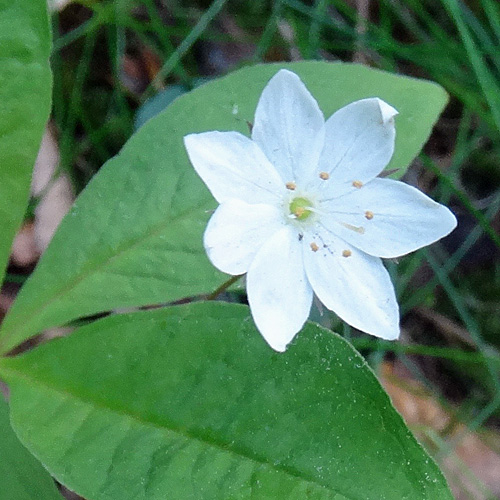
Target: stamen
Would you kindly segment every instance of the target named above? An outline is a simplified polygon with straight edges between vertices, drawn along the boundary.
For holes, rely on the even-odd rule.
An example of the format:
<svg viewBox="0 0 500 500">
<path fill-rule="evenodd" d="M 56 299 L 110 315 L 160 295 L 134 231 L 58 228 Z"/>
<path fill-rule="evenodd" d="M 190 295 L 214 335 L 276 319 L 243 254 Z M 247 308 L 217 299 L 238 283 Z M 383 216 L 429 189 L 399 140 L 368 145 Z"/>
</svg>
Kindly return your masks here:
<svg viewBox="0 0 500 500">
<path fill-rule="evenodd" d="M 310 245 L 311 249 L 313 252 L 317 252 L 319 248 L 317 244 L 314 242 L 313 241 Z"/>
<path fill-rule="evenodd" d="M 331 214 L 323 212 L 323 211 L 315 209 L 314 207 L 307 207 L 306 209 L 309 211 L 316 213 L 322 216 L 327 217 L 331 220 L 335 220 L 334 221 L 348 229 L 353 231 L 359 234 L 364 234 L 365 232 L 365 228 L 361 226 L 354 226 L 354 225 L 337 220 L 332 217 Z"/>
<path fill-rule="evenodd" d="M 352 252 L 350 250 L 346 249 L 347 250 L 343 250 L 342 255 L 343 257 L 347 257 L 346 258 L 351 256 L 352 254 Z"/>
<path fill-rule="evenodd" d="M 288 190 L 292 190 L 292 191 L 296 189 L 296 185 L 295 182 L 288 182 L 286 183 L 286 187 Z"/>
<path fill-rule="evenodd" d="M 327 180 L 331 177 L 330 176 L 327 172 L 322 171 L 324 172 L 320 172 L 319 177 L 323 180 Z"/>
<path fill-rule="evenodd" d="M 327 215 L 326 213 L 321 211 L 314 207 L 306 206 L 308 207 L 304 207 L 306 210 L 314 213 L 320 215 Z"/>
<path fill-rule="evenodd" d="M 373 212 L 369 211 L 365 211 L 365 218 L 369 220 L 373 219 L 374 215 Z"/>
<path fill-rule="evenodd" d="M 346 223 L 341 223 L 344 227 L 360 234 L 364 234 L 365 230 L 363 227 L 359 227 Z"/>
<path fill-rule="evenodd" d="M 352 186 L 358 189 L 360 189 L 363 185 L 362 181 L 356 180 L 352 182 Z"/>
</svg>

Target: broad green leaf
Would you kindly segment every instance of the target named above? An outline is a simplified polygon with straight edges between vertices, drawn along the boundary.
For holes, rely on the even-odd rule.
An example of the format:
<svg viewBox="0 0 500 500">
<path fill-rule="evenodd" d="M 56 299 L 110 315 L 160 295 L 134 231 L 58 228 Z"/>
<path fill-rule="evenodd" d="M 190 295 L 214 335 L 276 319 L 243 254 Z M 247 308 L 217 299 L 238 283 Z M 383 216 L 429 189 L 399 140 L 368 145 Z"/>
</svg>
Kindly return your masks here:
<svg viewBox="0 0 500 500">
<path fill-rule="evenodd" d="M 51 74 L 49 64 L 51 41 L 46 0 L 0 0 L 0 225 L 1 229 L 0 248 L 0 282 L 2 281 L 10 252 L 13 238 L 23 218 L 27 206 L 32 170 L 40 143 L 44 127 L 49 115 L 51 99 Z"/>
<path fill-rule="evenodd" d="M 70 337 L 44 345 L 29 354 L 0 360 L 0 373 L 10 384 L 13 426 L 23 442 L 59 480 L 90 500 L 106 499 L 165 500 L 248 498 L 263 499 L 412 499 L 451 500 L 445 481 L 435 464 L 415 441 L 362 357 L 341 337 L 310 323 L 283 355 L 272 351 L 254 328 L 247 306 L 207 302 L 109 317 L 81 328 Z"/>
<path fill-rule="evenodd" d="M 130 140 L 119 155 L 106 164 L 87 187 L 63 222 L 57 234 L 32 277 L 26 284 L 4 323 L 0 343 L 1 353 L 41 330 L 84 316 L 117 308 L 162 303 L 209 292 L 228 278 L 211 267 L 202 246 L 202 234 L 215 202 L 187 159 L 182 139 L 186 133 L 209 130 L 237 130 L 246 134 L 262 89 L 273 74 L 281 67 L 287 67 L 299 74 L 317 99 L 326 117 L 350 101 L 369 96 L 379 96 L 397 108 L 400 113 L 397 119 L 397 149 L 390 167 L 405 167 L 421 148 L 446 101 L 446 94 L 439 86 L 423 81 L 397 76 L 356 65 L 315 62 L 303 62 L 294 64 L 264 65 L 246 68 L 204 85 L 174 101 L 164 112 L 147 122 Z"/>
<path fill-rule="evenodd" d="M 63 500 L 58 492 L 54 482 L 48 473 L 44 470 L 42 466 L 21 444 L 10 426 L 8 406 L 0 393 L 0 500 L 51 500 Z"/>
</svg>

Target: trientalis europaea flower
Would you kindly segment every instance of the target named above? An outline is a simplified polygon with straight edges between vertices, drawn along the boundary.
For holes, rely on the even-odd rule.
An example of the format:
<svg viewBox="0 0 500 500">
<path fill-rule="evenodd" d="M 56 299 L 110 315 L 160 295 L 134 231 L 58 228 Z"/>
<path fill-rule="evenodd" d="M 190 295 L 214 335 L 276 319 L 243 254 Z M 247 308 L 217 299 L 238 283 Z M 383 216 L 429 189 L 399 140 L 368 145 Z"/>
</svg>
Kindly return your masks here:
<svg viewBox="0 0 500 500">
<path fill-rule="evenodd" d="M 384 339 L 396 339 L 399 335 L 399 313 L 393 286 L 381 259 L 401 256 L 436 241 L 451 232 L 456 225 L 456 217 L 445 207 L 435 202 L 415 188 L 401 182 L 377 177 L 389 163 L 394 151 L 396 110 L 379 98 L 368 98 L 354 102 L 337 111 L 325 122 L 319 106 L 297 75 L 287 70 L 280 70 L 265 86 L 257 106 L 251 139 L 237 132 L 212 131 L 188 135 L 184 139 L 189 157 L 194 167 L 220 205 L 211 218 L 205 232 L 204 243 L 209 259 L 221 271 L 234 275 L 247 274 L 247 293 L 252 315 L 258 329 L 273 349 L 282 352 L 308 319 L 314 293 L 325 306 L 355 328 Z"/>
</svg>

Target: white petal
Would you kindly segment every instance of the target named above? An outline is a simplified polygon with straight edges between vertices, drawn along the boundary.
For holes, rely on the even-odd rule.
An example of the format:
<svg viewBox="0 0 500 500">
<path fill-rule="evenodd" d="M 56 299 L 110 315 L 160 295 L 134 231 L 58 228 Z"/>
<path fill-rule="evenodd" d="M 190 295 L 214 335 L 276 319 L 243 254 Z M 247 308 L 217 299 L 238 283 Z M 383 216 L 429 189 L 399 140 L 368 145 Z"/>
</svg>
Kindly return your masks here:
<svg viewBox="0 0 500 500">
<path fill-rule="evenodd" d="M 363 253 L 325 230 L 321 230 L 316 233 L 309 233 L 304 236 L 304 249 L 313 242 L 319 247 L 316 252 L 304 250 L 304 260 L 307 276 L 316 295 L 325 306 L 336 313 L 339 317 L 352 326 L 367 333 L 389 340 L 399 338 L 399 312 L 393 286 L 389 276 L 380 259 Z"/>
<path fill-rule="evenodd" d="M 251 203 L 273 203 L 285 189 L 285 187 L 278 174 L 256 143 L 239 133 L 235 132 L 223 132 L 213 131 L 197 134 L 191 134 L 184 137 L 185 146 L 189 157 L 195 169 L 219 203 L 235 198 Z"/>
<path fill-rule="evenodd" d="M 326 197 L 327 191 L 332 196 L 339 196 L 354 189 L 353 182 L 365 183 L 376 177 L 388 164 L 393 154 L 395 137 L 394 117 L 398 112 L 385 102 L 377 98 L 370 98 L 354 102 L 342 108 L 333 114 L 326 122 L 325 144 L 319 162 L 319 170 L 326 172 L 330 175 L 330 180 L 320 183 Z"/>
<path fill-rule="evenodd" d="M 308 317 L 312 301 L 312 290 L 305 275 L 301 245 L 298 239 L 298 232 L 291 227 L 285 227 L 264 244 L 253 261 L 247 275 L 247 293 L 252 314 L 257 327 L 270 346 L 275 350 L 281 352 L 285 351 L 287 345 L 302 327 Z"/>
<path fill-rule="evenodd" d="M 340 198 L 324 203 L 321 209 L 330 215 L 322 218 L 322 222 L 330 231 L 334 232 L 364 252 L 380 257 L 389 258 L 400 256 L 432 243 L 449 234 L 457 226 L 456 218 L 448 208 L 432 200 L 417 189 L 402 182 L 386 179 L 374 179 L 361 188 Z"/>
<path fill-rule="evenodd" d="M 230 200 L 220 205 L 208 223 L 204 236 L 204 245 L 209 258 L 216 268 L 228 274 L 237 275 L 247 272 L 253 259 L 264 243 L 283 227 L 283 214 L 279 208 L 271 205 L 259 204 L 252 205 L 236 200 Z"/>
<path fill-rule="evenodd" d="M 279 172 L 284 182 L 298 181 L 309 176 L 311 172 L 317 168 L 318 161 L 324 142 L 324 117 L 315 100 L 297 75 L 287 70 L 280 70 L 269 82 L 264 89 L 257 106 L 252 133 L 252 139 L 258 143 L 271 162 Z"/>
</svg>

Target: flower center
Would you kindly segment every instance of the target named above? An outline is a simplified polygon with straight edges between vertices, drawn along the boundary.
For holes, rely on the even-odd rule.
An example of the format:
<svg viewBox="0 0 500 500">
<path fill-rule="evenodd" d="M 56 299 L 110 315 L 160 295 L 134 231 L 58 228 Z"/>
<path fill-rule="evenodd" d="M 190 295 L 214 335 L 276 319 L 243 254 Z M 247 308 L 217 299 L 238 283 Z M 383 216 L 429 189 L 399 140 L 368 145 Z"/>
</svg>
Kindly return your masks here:
<svg viewBox="0 0 500 500">
<path fill-rule="evenodd" d="M 313 213 L 311 209 L 311 203 L 308 199 L 301 197 L 297 197 L 292 200 L 289 206 L 290 214 L 292 214 L 296 219 L 300 220 L 304 220 L 308 218 Z"/>
</svg>

